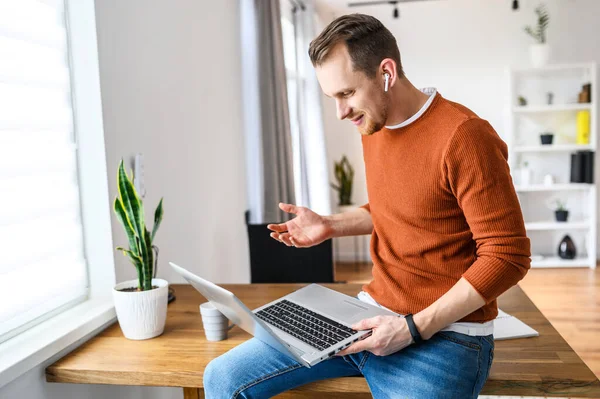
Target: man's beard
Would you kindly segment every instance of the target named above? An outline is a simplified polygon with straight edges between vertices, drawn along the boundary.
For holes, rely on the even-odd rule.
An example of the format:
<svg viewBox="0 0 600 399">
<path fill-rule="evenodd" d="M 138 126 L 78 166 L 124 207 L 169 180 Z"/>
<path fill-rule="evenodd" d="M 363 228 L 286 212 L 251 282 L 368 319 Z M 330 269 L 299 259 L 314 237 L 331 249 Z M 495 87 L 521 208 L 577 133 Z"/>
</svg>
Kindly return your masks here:
<svg viewBox="0 0 600 399">
<path fill-rule="evenodd" d="M 361 135 L 366 136 L 372 135 L 380 130 L 385 126 L 385 122 L 376 122 L 369 118 L 365 117 L 364 126 L 359 127 L 358 130 Z"/>
<path fill-rule="evenodd" d="M 364 119 L 363 126 L 358 127 L 359 133 L 364 136 L 368 136 L 373 134 L 379 131 L 384 128 L 387 117 L 387 106 L 384 106 L 383 110 L 382 108 L 381 118 L 378 122 L 372 119 L 365 114 Z"/>
</svg>

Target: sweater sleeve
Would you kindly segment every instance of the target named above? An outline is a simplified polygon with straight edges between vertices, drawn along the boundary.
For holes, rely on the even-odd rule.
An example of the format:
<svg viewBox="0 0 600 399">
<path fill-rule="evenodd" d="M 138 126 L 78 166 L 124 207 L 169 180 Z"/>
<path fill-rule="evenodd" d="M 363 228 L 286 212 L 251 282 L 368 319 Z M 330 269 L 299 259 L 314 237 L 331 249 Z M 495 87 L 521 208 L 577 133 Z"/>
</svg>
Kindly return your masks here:
<svg viewBox="0 0 600 399">
<path fill-rule="evenodd" d="M 526 234 L 523 217 L 507 163 L 508 154 L 506 145 L 487 121 L 475 117 L 467 120 L 458 127 L 448 144 L 444 159 L 444 166 L 449 188 L 454 194 L 469 226 L 476 244 L 476 260 L 463 275 L 485 300 L 488 304 L 524 277 L 530 267 L 530 242 Z"/>
</svg>

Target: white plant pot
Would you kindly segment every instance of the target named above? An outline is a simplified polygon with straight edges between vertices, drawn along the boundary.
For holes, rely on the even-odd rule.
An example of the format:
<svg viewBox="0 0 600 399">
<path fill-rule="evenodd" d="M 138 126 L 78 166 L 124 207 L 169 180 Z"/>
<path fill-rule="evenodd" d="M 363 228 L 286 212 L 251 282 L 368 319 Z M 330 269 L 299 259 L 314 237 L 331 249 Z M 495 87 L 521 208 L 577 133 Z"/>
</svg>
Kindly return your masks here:
<svg viewBox="0 0 600 399">
<path fill-rule="evenodd" d="M 532 44 L 530 47 L 530 56 L 533 67 L 540 67 L 544 66 L 548 63 L 550 56 L 550 46 L 546 43 L 544 44 Z"/>
<path fill-rule="evenodd" d="M 338 211 L 339 213 L 343 213 L 354 210 L 358 208 L 358 206 L 354 205 L 338 205 Z"/>
<path fill-rule="evenodd" d="M 134 292 L 124 292 L 118 290 L 138 286 L 138 280 L 131 280 L 120 283 L 115 286 L 113 290 L 113 295 L 118 322 L 125 337 L 134 340 L 140 340 L 149 339 L 160 335 L 163 333 L 166 320 L 168 296 L 168 282 L 162 279 L 152 279 L 152 285 L 159 287 L 148 291 Z"/>
</svg>

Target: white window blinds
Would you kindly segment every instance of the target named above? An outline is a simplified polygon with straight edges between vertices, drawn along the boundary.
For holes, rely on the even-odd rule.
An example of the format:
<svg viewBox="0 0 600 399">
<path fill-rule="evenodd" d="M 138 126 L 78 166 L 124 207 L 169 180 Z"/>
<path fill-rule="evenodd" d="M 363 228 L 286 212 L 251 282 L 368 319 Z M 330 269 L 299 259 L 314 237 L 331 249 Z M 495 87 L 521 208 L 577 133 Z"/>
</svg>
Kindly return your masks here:
<svg viewBox="0 0 600 399">
<path fill-rule="evenodd" d="M 68 41 L 63 2 L 58 0 L 0 0 L 0 343 L 51 314 L 86 297 L 88 284 L 84 254 L 77 167 L 77 158 L 70 79 Z"/>
</svg>

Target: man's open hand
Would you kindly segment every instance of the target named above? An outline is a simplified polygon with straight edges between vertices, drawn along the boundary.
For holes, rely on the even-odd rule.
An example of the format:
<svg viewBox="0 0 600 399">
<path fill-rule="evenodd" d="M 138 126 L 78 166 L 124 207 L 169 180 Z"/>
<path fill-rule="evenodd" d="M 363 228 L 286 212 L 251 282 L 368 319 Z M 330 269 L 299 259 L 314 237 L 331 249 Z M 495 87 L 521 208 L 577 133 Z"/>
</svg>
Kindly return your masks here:
<svg viewBox="0 0 600 399">
<path fill-rule="evenodd" d="M 290 204 L 279 203 L 279 206 L 283 211 L 297 215 L 294 218 L 287 222 L 279 224 L 268 224 L 267 227 L 271 231 L 270 236 L 288 246 L 294 246 L 298 248 L 304 248 L 313 246 L 321 243 L 330 237 L 330 230 L 327 225 L 324 217 L 305 207 L 301 207 Z"/>
</svg>

